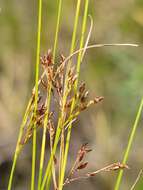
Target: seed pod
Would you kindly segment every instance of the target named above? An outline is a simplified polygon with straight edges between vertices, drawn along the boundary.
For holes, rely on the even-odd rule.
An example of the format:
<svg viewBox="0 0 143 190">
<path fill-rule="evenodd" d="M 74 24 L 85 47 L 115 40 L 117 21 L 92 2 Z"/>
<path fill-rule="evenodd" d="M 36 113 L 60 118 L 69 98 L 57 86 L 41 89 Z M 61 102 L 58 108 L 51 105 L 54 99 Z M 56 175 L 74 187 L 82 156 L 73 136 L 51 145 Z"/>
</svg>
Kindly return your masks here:
<svg viewBox="0 0 143 190">
<path fill-rule="evenodd" d="M 79 93 L 83 93 L 85 89 L 85 83 L 83 81 L 79 87 Z"/>
<path fill-rule="evenodd" d="M 50 119 L 48 122 L 48 126 L 47 126 L 50 134 L 53 140 L 54 137 L 55 131 L 55 129 L 54 124 Z"/>
<path fill-rule="evenodd" d="M 82 103 L 86 101 L 89 94 L 89 91 L 87 91 L 81 96 L 80 100 Z"/>
<path fill-rule="evenodd" d="M 73 100 L 72 98 L 68 100 L 67 101 L 65 105 L 65 108 L 70 108 Z"/>
<path fill-rule="evenodd" d="M 88 148 L 87 147 L 88 143 L 84 143 L 86 144 L 83 144 L 78 152 L 78 160 L 80 163 L 83 159 L 86 153 L 90 152 L 91 151 L 93 150 Z"/>
<path fill-rule="evenodd" d="M 62 54 L 60 54 L 61 61 L 59 62 L 63 63 L 65 59 L 64 55 Z"/>
<path fill-rule="evenodd" d="M 88 164 L 88 162 L 83 162 L 85 163 L 80 163 L 78 167 L 77 166 L 76 170 L 80 170 L 86 168 L 86 167 Z"/>
<path fill-rule="evenodd" d="M 57 159 L 54 154 L 53 158 L 55 166 L 57 163 Z"/>
<path fill-rule="evenodd" d="M 82 103 L 82 105 L 81 103 L 79 107 L 80 111 L 86 110 L 84 109 L 88 109 L 86 108 L 88 107 L 86 103 Z"/>
<path fill-rule="evenodd" d="M 78 76 L 76 75 L 74 75 L 72 79 L 72 86 L 74 84 L 77 79 Z"/>
<path fill-rule="evenodd" d="M 43 78 L 41 81 L 41 83 L 45 90 L 46 88 L 47 90 L 47 86 L 48 86 L 46 82 L 46 80 L 45 82 Z"/>
<path fill-rule="evenodd" d="M 105 98 L 101 96 L 98 96 L 100 97 L 97 97 L 94 99 L 94 103 L 97 103 L 103 100 Z"/>
</svg>

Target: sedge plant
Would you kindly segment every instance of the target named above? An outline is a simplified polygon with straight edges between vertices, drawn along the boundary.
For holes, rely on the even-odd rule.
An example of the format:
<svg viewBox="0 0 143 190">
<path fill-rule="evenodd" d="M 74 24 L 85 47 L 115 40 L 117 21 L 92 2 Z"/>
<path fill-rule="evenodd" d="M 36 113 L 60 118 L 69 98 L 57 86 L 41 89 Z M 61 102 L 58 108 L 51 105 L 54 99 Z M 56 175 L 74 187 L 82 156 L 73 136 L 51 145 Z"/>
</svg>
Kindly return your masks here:
<svg viewBox="0 0 143 190">
<path fill-rule="evenodd" d="M 61 190 L 68 184 L 77 180 L 89 178 L 94 176 L 101 172 L 106 172 L 120 169 L 129 168 L 126 164 L 129 152 L 139 120 L 143 104 L 141 104 L 133 129 L 129 142 L 123 163 L 118 162 L 116 163 L 110 164 L 94 172 L 89 172 L 82 176 L 75 177 L 74 174 L 85 168 L 89 164 L 85 160 L 86 156 L 91 150 L 88 146 L 88 144 L 83 144 L 80 148 L 75 159 L 75 161 L 71 167 L 70 171 L 67 176 L 66 173 L 67 164 L 71 135 L 74 124 L 81 112 L 87 109 L 91 106 L 101 102 L 104 98 L 101 96 L 97 96 L 93 99 L 89 99 L 89 93 L 84 82 L 79 81 L 81 66 L 82 61 L 86 51 L 95 48 L 99 48 L 107 46 L 129 46 L 136 47 L 136 44 L 97 44 L 89 45 L 89 42 L 93 24 L 92 18 L 90 17 L 91 23 L 89 31 L 86 37 L 89 0 L 77 0 L 73 30 L 70 50 L 68 57 L 60 53 L 60 58 L 55 61 L 56 56 L 59 32 L 62 10 L 63 0 L 58 0 L 58 9 L 56 29 L 53 48 L 53 51 L 49 50 L 48 53 L 40 57 L 41 22 L 42 14 L 42 0 L 39 0 L 39 5 L 37 43 L 36 63 L 35 70 L 35 85 L 21 124 L 11 172 L 8 185 L 8 190 L 11 190 L 13 178 L 17 160 L 20 153 L 25 144 L 32 138 L 32 147 L 31 190 L 36 190 L 34 189 L 42 190 L 46 189 L 47 190 L 51 189 L 51 184 L 55 190 Z M 36 138 L 39 128 L 42 128 L 43 132 L 42 138 L 40 159 L 38 175 L 38 179 L 36 179 L 36 169 L 35 165 L 36 161 Z M 75 50 L 75 46 L 77 38 L 78 25 L 80 18 L 80 11 L 82 19 L 81 36 L 79 44 L 79 49 Z M 49 135 L 50 153 L 48 163 L 45 163 L 46 156 L 45 151 L 47 139 Z M 121 181 L 122 173 L 120 173 L 115 190 L 118 190 Z M 51 100 L 55 102 L 57 109 L 51 111 Z M 54 111 L 57 110 L 58 120 L 56 124 L 54 120 Z M 39 75 L 39 67 L 43 67 L 43 73 Z M 82 2 L 85 10 L 81 11 L 81 6 Z M 77 61 L 72 59 L 77 56 Z M 44 164 L 46 164 L 46 167 L 44 171 Z M 38 185 L 36 186 L 36 181 L 38 181 Z M 59 151 L 59 156 L 56 155 Z"/>
</svg>

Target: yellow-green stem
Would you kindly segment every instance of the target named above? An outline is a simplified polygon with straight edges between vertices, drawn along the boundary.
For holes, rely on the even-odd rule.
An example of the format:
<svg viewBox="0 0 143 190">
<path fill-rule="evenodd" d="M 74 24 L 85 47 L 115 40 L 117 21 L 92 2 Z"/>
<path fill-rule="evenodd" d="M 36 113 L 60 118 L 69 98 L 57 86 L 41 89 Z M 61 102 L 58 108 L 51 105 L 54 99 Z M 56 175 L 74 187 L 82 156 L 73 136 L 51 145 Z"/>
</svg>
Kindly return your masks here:
<svg viewBox="0 0 143 190">
<path fill-rule="evenodd" d="M 71 66 L 71 61 L 69 61 L 67 67 L 65 79 L 64 90 L 63 97 L 61 118 L 62 121 L 61 122 L 60 128 L 62 128 L 61 143 L 60 150 L 61 148 L 61 157 L 60 161 L 59 176 L 59 185 L 60 187 L 60 183 L 63 171 L 64 155 L 64 145 L 63 147 L 64 131 L 63 127 L 64 119 L 64 109 L 67 97 L 67 91 L 68 93 L 67 84 L 68 79 L 67 81 L 69 71 Z M 77 3 L 76 12 L 74 26 L 71 45 L 70 52 L 70 54 L 72 54 L 74 50 L 75 46 L 76 37 L 77 31 L 78 22 L 79 18 L 79 14 L 80 10 L 81 0 L 78 0 Z"/>
<path fill-rule="evenodd" d="M 8 186 L 8 190 L 11 190 L 13 178 L 16 165 L 18 156 L 20 152 L 20 141 L 22 137 L 23 130 L 27 120 L 30 110 L 31 104 L 33 100 L 32 98 L 30 99 L 25 112 L 22 123 L 20 127 L 19 135 L 18 138 L 16 147 L 14 156 L 13 161 L 12 167 L 9 180 Z"/>
<path fill-rule="evenodd" d="M 57 45 L 59 31 L 60 21 L 61 16 L 62 4 L 62 0 L 59 0 L 58 7 L 58 12 L 57 19 L 56 30 L 54 43 L 53 54 L 53 60 L 55 60 Z"/>
<path fill-rule="evenodd" d="M 139 108 L 136 116 L 135 121 L 132 128 L 128 143 L 127 148 L 126 148 L 122 163 L 125 164 L 126 164 L 128 159 L 131 148 L 131 146 L 135 137 L 135 135 L 139 121 L 139 119 L 140 119 L 143 107 L 143 97 L 142 100 L 141 100 Z M 118 175 L 114 190 L 119 190 L 121 182 L 123 175 L 123 170 L 120 170 L 119 174 Z"/>
<path fill-rule="evenodd" d="M 43 132 L 42 143 L 41 150 L 40 165 L 39 170 L 38 185 L 38 190 L 40 190 L 41 186 L 42 176 L 43 172 L 43 168 L 45 153 L 46 136 L 46 135 L 48 120 L 48 116 L 50 107 L 51 93 L 51 83 L 48 88 L 47 96 L 46 111 L 44 121 Z"/>
<path fill-rule="evenodd" d="M 37 37 L 37 45 L 36 60 L 35 83 L 35 99 L 34 116 L 36 117 L 37 106 L 38 102 L 37 103 L 38 99 L 38 86 L 39 70 L 40 54 L 40 47 L 41 35 L 41 31 L 42 15 L 42 0 L 39 0 L 38 3 L 38 20 Z M 32 167 L 31 171 L 32 169 L 31 178 L 31 190 L 34 190 L 35 188 L 35 172 L 36 156 L 36 121 L 34 124 L 33 139 L 32 156 Z"/>
<path fill-rule="evenodd" d="M 77 4 L 76 13 L 74 27 L 72 39 L 70 51 L 71 54 L 74 50 L 75 42 L 76 39 L 77 27 L 79 16 L 79 12 L 80 8 L 81 0 L 78 0 Z M 45 180 L 47 175 L 48 178 L 47 183 L 47 189 L 49 189 L 49 185 L 51 177 L 51 173 L 50 166 L 51 168 L 50 164 L 52 164 L 52 160 L 53 161 L 51 157 L 50 156 L 50 160 L 48 164 L 45 176 Z M 58 138 L 60 137 L 61 130 L 60 127 L 62 125 L 61 118 L 63 118 L 62 113 L 60 117 L 59 115 L 59 118 L 57 132 L 55 133 L 59 133 L 59 137 Z M 55 145 L 58 143 L 59 140 L 60 139 L 55 138 L 54 146 Z M 68 71 L 70 67 L 70 61 L 67 68 L 67 70 L 66 74 L 68 73 Z M 60 12 L 61 6 L 61 2 L 59 5 L 59 14 Z M 53 154 L 55 154 L 57 146 L 55 146 L 55 151 L 53 151 Z M 58 22 L 56 23 L 59 23 L 60 17 L 59 15 L 58 17 Z M 64 103 L 66 99 L 66 97 L 65 100 L 63 100 L 63 106 L 64 104 Z M 56 45 L 56 41 L 55 39 L 55 43 Z M 65 94 L 64 96 L 65 98 L 66 96 Z M 44 184 L 43 182 L 43 186 L 44 188 Z M 67 74 L 66 76 L 67 79 Z M 66 81 L 68 80 L 64 80 Z M 57 35 L 57 32 L 56 33 Z M 55 56 L 55 53 L 54 54 Z M 56 136 L 57 138 L 57 135 Z"/>
<path fill-rule="evenodd" d="M 55 64 L 56 51 L 57 49 L 58 37 L 60 25 L 61 14 L 62 10 L 62 0 L 59 0 L 58 5 L 58 9 L 57 20 L 56 29 L 54 41 L 53 56 L 53 61 Z M 51 178 L 51 174 L 48 181 L 47 179 L 47 185 L 46 189 L 49 189 L 50 185 Z M 52 85 L 50 82 L 50 89 L 49 94 L 51 94 L 51 85 Z M 49 102 L 51 98 L 49 96 Z M 52 153 L 52 148 L 51 150 L 51 155 Z"/>
<path fill-rule="evenodd" d="M 75 19 L 73 32 L 71 44 L 70 53 L 71 55 L 74 51 L 76 39 L 77 29 L 79 17 L 80 7 L 81 4 L 81 0 L 78 0 L 76 10 Z M 67 98 L 67 90 L 68 92 L 67 88 L 67 84 L 68 80 L 67 81 L 69 71 L 71 66 L 71 63 L 73 62 L 69 61 L 67 66 L 65 80 L 64 88 L 63 99 L 63 108 L 64 110 L 64 105 Z"/>
<path fill-rule="evenodd" d="M 77 3 L 76 12 L 75 16 L 74 27 L 73 26 L 74 30 L 73 28 L 72 40 L 71 44 L 70 53 L 71 54 L 74 52 L 76 39 L 77 31 L 78 22 L 79 18 L 79 14 L 80 10 L 81 0 L 78 0 Z"/>
<path fill-rule="evenodd" d="M 45 184 L 46 186 L 46 181 L 48 181 L 48 183 L 47 184 L 49 188 L 50 176 L 51 178 L 50 174 L 51 176 L 51 170 L 53 159 L 53 158 L 55 154 L 59 139 L 61 132 L 61 130 L 58 126 L 56 133 L 56 135 L 54 143 L 53 149 L 51 153 L 50 159 L 49 159 L 45 174 L 42 182 L 41 189 L 42 190 L 44 190 Z M 47 190 L 49 189 L 47 188 L 46 188 Z M 48 180 L 47 178 L 48 176 Z"/>
<path fill-rule="evenodd" d="M 60 141 L 61 139 L 60 146 L 60 153 L 59 164 L 59 183 L 61 179 L 60 178 L 61 178 L 61 174 L 63 169 L 62 166 L 63 166 L 64 152 L 65 147 L 64 142 L 65 136 L 64 132 L 65 134 L 64 126 L 61 131 L 61 137 Z"/>
<path fill-rule="evenodd" d="M 59 190 L 62 190 L 63 188 L 64 179 L 66 166 L 68 154 L 69 146 L 70 142 L 71 130 L 72 126 L 71 124 L 68 128 L 68 132 L 66 140 L 65 151 L 63 163 L 62 168 L 60 179 L 59 188 Z M 84 42 L 84 37 L 86 29 L 87 16 L 88 12 L 88 7 L 89 1 L 87 0 L 85 2 L 84 16 L 83 19 L 82 30 L 80 44 L 80 49 L 83 48 Z M 77 89 L 77 88 L 79 76 L 80 66 L 82 58 L 82 52 L 79 52 L 77 63 L 77 69 L 76 67 L 77 75 L 78 76 L 74 87 L 76 93 Z M 71 114 L 75 106 L 75 99 L 73 99 L 71 110 Z"/>
</svg>

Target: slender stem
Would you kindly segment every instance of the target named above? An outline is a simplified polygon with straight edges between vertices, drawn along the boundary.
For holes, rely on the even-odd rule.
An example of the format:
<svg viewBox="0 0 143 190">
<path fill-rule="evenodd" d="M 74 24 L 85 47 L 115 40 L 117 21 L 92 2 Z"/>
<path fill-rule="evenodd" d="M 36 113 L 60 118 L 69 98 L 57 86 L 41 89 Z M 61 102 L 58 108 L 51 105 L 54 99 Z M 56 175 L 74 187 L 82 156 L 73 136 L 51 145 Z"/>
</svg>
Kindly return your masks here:
<svg viewBox="0 0 143 190">
<path fill-rule="evenodd" d="M 73 54 L 74 49 L 76 40 L 77 28 L 78 24 L 79 16 L 81 1 L 82 0 L 78 0 L 76 10 L 75 19 L 73 32 L 71 46 L 70 51 L 70 55 Z M 69 58 L 68 62 L 69 61 L 67 66 L 65 80 L 64 88 L 63 99 L 63 108 L 64 110 L 64 106 L 67 98 L 67 90 L 68 92 L 67 88 L 67 84 L 68 80 L 67 80 L 70 67 L 71 67 L 71 62 Z"/>
<path fill-rule="evenodd" d="M 18 157 L 18 155 L 15 151 L 15 153 L 12 166 L 11 172 L 8 185 L 8 190 L 11 190 L 13 178 L 16 165 Z"/>
<path fill-rule="evenodd" d="M 80 52 L 84 52 L 83 51 L 95 48 L 100 48 L 108 46 L 125 46 L 136 47 L 140 46 L 137 44 L 123 43 L 109 43 L 105 44 L 98 44 L 88 45 L 87 47 L 81 48 L 75 51 L 71 54 L 65 59 L 64 64 L 66 63 L 73 57 Z"/>
<path fill-rule="evenodd" d="M 63 171 L 63 167 L 64 155 L 65 143 L 64 145 L 65 134 L 64 136 L 65 130 L 63 126 L 61 133 L 60 141 L 61 139 L 60 146 L 60 152 L 59 165 L 59 183 L 61 179 L 61 175 Z"/>
<path fill-rule="evenodd" d="M 29 100 L 24 116 L 21 124 L 18 138 L 16 147 L 14 156 L 13 161 L 13 162 L 12 166 L 9 180 L 8 185 L 8 190 L 11 190 L 12 182 L 14 173 L 17 160 L 18 157 L 21 149 L 21 146 L 19 145 L 21 140 L 24 128 L 27 121 L 28 115 L 29 117 L 30 110 L 33 100 L 33 94 Z M 41 79 L 44 77 L 45 73 L 46 72 L 44 72 L 41 77 L 41 78 L 38 83 L 38 86 L 41 82 Z M 35 94 L 35 86 L 33 89 L 33 93 Z M 32 117 L 31 118 L 32 120 Z"/>
<path fill-rule="evenodd" d="M 66 144 L 64 158 L 62 168 L 60 179 L 59 186 L 59 190 L 62 190 L 63 189 L 63 185 L 65 173 L 66 166 L 68 154 L 69 147 L 70 141 L 71 131 L 72 125 L 70 125 L 68 129 L 67 139 L 66 140 Z M 88 7 L 89 1 L 87 0 L 85 2 L 85 6 L 83 19 L 82 28 L 81 36 L 80 45 L 80 49 L 83 48 L 84 41 L 84 37 L 86 28 L 87 17 L 88 11 Z M 74 87 L 76 92 L 78 81 L 80 68 L 80 64 L 82 59 L 82 52 L 79 52 L 77 63 L 77 74 L 78 76 Z M 75 99 L 73 99 L 71 111 L 72 112 L 74 108 L 75 104 Z"/>
<path fill-rule="evenodd" d="M 85 3 L 84 14 L 82 26 L 81 38 L 80 43 L 80 49 L 83 48 L 85 35 L 86 27 L 87 20 L 88 8 L 89 0 L 86 0 Z M 77 63 L 77 68 L 76 66 L 77 70 L 76 68 L 78 76 L 76 82 L 75 87 L 78 83 L 78 81 L 80 68 L 82 57 L 82 52 L 79 52 Z"/>
<path fill-rule="evenodd" d="M 45 155 L 45 151 L 46 137 L 47 126 L 48 120 L 49 111 L 50 107 L 51 93 L 51 84 L 48 88 L 47 96 L 46 107 L 46 111 L 44 121 L 43 132 L 42 143 L 41 150 L 40 165 L 39 171 L 38 184 L 38 190 L 40 190 L 42 178 L 43 170 L 44 159 Z"/>
<path fill-rule="evenodd" d="M 139 172 L 135 181 L 131 187 L 131 189 L 129 190 L 134 190 L 138 182 L 142 176 L 143 174 L 143 170 L 139 170 L 141 171 Z"/>
<path fill-rule="evenodd" d="M 53 160 L 55 154 L 59 139 L 61 131 L 61 130 L 58 126 L 56 133 L 56 135 L 54 143 L 53 149 L 51 153 L 50 159 L 49 159 L 45 174 L 41 185 L 41 190 L 44 190 L 45 184 L 46 186 L 46 181 L 49 181 L 50 182 L 51 173 L 51 169 Z M 48 185 L 50 184 L 48 183 L 47 183 Z M 48 176 L 48 180 L 47 178 Z"/>
<path fill-rule="evenodd" d="M 32 144 L 33 144 L 32 151 L 32 167 L 31 172 L 32 170 L 31 175 L 31 190 L 34 190 L 35 186 L 35 166 L 36 162 L 35 164 L 36 160 L 36 131 L 35 127 L 36 127 L 34 123 L 33 137 Z"/>
<path fill-rule="evenodd" d="M 70 50 L 70 54 L 72 54 L 74 50 L 75 46 L 76 37 L 77 33 L 77 29 L 79 18 L 79 14 L 80 10 L 81 0 L 78 0 L 77 3 L 76 11 L 74 24 L 72 38 L 71 46 Z"/>
<path fill-rule="evenodd" d="M 138 125 L 141 115 L 143 107 L 143 97 L 140 103 L 138 111 L 136 116 L 135 121 L 132 128 L 128 143 L 127 147 L 125 151 L 124 157 L 123 158 L 123 162 L 121 163 L 126 164 L 128 159 L 131 148 L 131 146 L 135 137 L 136 132 Z M 118 175 L 114 190 L 119 190 L 121 182 L 123 175 L 123 170 L 121 170 Z"/>
<path fill-rule="evenodd" d="M 8 190 L 11 190 L 13 178 L 16 165 L 18 156 L 20 152 L 20 143 L 22 136 L 24 127 L 26 123 L 30 110 L 30 109 L 32 102 L 33 99 L 32 98 L 30 99 L 25 112 L 22 123 L 21 124 L 18 138 L 17 142 L 14 156 L 13 161 L 12 167 L 9 180 L 8 185 Z"/>
<path fill-rule="evenodd" d="M 74 28 L 72 42 L 71 46 L 71 50 L 70 50 L 72 54 L 75 44 L 76 33 L 78 20 L 79 13 L 80 1 L 78 1 L 77 6 L 77 10 L 75 23 Z M 62 113 L 61 116 L 59 118 L 58 126 L 59 126 L 57 130 L 58 131 L 60 131 L 58 132 L 61 133 L 61 131 L 59 127 L 62 125 L 61 118 L 63 118 Z M 50 175 L 51 170 L 49 170 L 48 175 L 47 173 L 48 177 L 48 181 L 47 179 L 48 183 L 46 184 L 50 183 L 51 173 Z M 58 141 L 58 139 L 55 139 L 55 143 L 56 144 L 58 143 L 56 141 Z M 48 184 L 47 188 L 47 190 L 49 186 Z M 48 165 L 50 164 L 50 163 L 49 161 Z M 48 168 L 48 167 L 47 165 L 47 170 Z M 61 135 L 59 134 L 59 136 Z M 49 167 L 50 169 L 50 165 Z"/>
<path fill-rule="evenodd" d="M 53 56 L 53 62 L 55 62 L 56 53 L 58 40 L 59 31 L 60 25 L 61 14 L 62 8 L 62 0 L 59 0 L 58 5 L 58 9 L 57 20 L 56 29 L 54 41 Z M 47 188 L 45 189 L 49 189 L 50 185 L 51 178 L 51 174 L 48 181 L 47 179 Z M 54 171 L 56 170 L 52 169 L 53 173 L 52 171 L 53 175 L 53 179 L 55 182 L 55 176 Z M 49 96 L 51 94 L 51 85 L 52 85 L 50 82 L 49 89 L 50 87 Z M 51 98 L 51 96 L 48 97 L 48 101 L 50 102 Z M 51 155 L 52 153 L 52 145 L 51 147 Z M 50 137 L 51 139 L 51 136 Z"/>
<path fill-rule="evenodd" d="M 74 25 L 72 38 L 70 50 L 70 55 L 73 54 L 76 40 L 77 29 L 79 18 L 79 14 L 80 10 L 81 0 L 78 0 L 76 9 L 75 20 Z M 67 80 L 70 67 L 71 67 L 71 62 L 69 58 L 68 62 L 69 61 L 67 66 L 65 80 L 64 88 L 63 99 L 63 108 L 64 110 L 64 105 L 67 98 L 67 90 L 68 92 L 67 88 L 67 84 L 68 80 Z"/>
<path fill-rule="evenodd" d="M 57 19 L 56 30 L 54 43 L 53 56 L 53 60 L 55 60 L 57 45 L 59 30 L 61 16 L 62 4 L 62 0 L 59 0 L 58 7 L 58 12 Z"/>
<path fill-rule="evenodd" d="M 61 140 L 61 147 L 60 145 L 61 152 L 59 172 L 59 187 L 60 189 L 60 185 L 62 178 L 63 174 L 62 174 L 64 171 L 63 165 L 64 163 L 64 152 L 65 146 L 63 146 L 63 142 L 65 137 L 64 136 L 64 129 L 63 125 L 64 121 L 64 115 L 63 117 L 64 112 L 64 108 L 67 98 L 68 87 L 67 85 L 68 79 L 67 81 L 69 71 L 71 67 L 71 63 L 72 63 L 70 60 L 67 66 L 65 80 L 64 88 L 63 99 L 63 103 L 62 112 L 61 117 L 63 121 L 61 124 L 62 131 Z M 75 18 L 73 30 L 72 40 L 71 43 L 70 54 L 72 54 L 74 50 L 75 46 L 76 37 L 77 31 L 78 22 L 79 18 L 79 14 L 80 10 L 81 0 L 78 0 L 77 3 Z"/>
<path fill-rule="evenodd" d="M 35 101 L 34 114 L 36 118 L 36 114 L 38 103 L 37 104 L 38 97 L 38 86 L 39 70 L 39 65 L 40 59 L 39 61 L 40 55 L 40 51 L 41 35 L 41 31 L 42 15 L 42 0 L 39 0 L 38 9 L 39 7 L 38 14 L 38 20 L 37 37 L 37 45 L 36 62 L 36 69 L 35 73 L 36 71 L 35 78 Z M 32 156 L 32 167 L 31 171 L 32 169 L 31 180 L 31 190 L 34 190 L 35 188 L 35 173 L 36 157 L 36 121 L 34 124 L 33 139 Z"/>
<path fill-rule="evenodd" d="M 70 51 L 70 53 L 73 53 L 75 44 L 77 29 L 77 27 L 79 15 L 80 6 L 81 0 L 78 0 L 77 4 L 76 13 L 74 27 L 72 39 Z M 50 164 L 49 166 L 50 162 L 52 165 L 52 161 L 49 161 L 47 168 L 47 174 L 48 178 L 47 183 L 47 189 L 49 189 L 49 185 L 51 177 L 51 170 L 48 170 L 49 167 L 50 169 Z M 63 117 L 61 113 L 61 116 L 59 117 L 58 126 L 56 133 L 58 134 L 59 132 L 59 136 L 58 139 L 60 136 L 61 131 L 60 126 L 62 125 L 61 118 Z M 60 0 L 59 4 L 58 17 L 57 21 L 57 25 L 56 29 L 58 30 L 59 26 L 60 15 L 61 11 L 61 4 L 62 4 Z M 56 46 L 58 33 L 57 31 L 56 34 L 54 46 L 55 46 Z M 56 144 L 58 144 L 56 143 L 60 140 L 55 138 L 54 146 Z M 54 51 L 53 55 L 55 59 L 55 51 L 56 47 L 54 49 Z M 68 65 L 67 72 L 66 72 L 67 74 L 70 67 L 70 65 Z M 54 152 L 53 150 L 53 154 L 55 154 L 56 149 L 56 147 Z M 52 154 L 51 157 L 50 159 L 52 159 Z M 56 136 L 57 138 L 57 135 Z M 45 175 L 46 177 L 46 174 Z"/>
<path fill-rule="evenodd" d="M 57 164 L 53 163 L 52 172 L 53 177 L 53 181 L 54 189 L 57 190 L 57 186 L 56 175 L 55 165 Z M 50 133 L 50 146 L 51 152 L 52 154 L 53 146 L 53 134 Z M 47 186 L 48 188 L 50 187 L 48 186 Z M 49 185 L 50 185 L 50 184 L 49 183 Z"/>
</svg>

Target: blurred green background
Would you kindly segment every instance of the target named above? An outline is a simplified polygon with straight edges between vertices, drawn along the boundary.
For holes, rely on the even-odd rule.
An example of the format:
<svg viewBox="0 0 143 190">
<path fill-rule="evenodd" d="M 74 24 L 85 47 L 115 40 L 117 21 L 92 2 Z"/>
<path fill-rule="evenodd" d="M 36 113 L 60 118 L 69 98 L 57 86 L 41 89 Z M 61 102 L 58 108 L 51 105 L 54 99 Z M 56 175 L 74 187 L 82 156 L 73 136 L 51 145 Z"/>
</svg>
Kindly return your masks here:
<svg viewBox="0 0 143 190">
<path fill-rule="evenodd" d="M 88 142 L 93 151 L 88 156 L 89 165 L 88 170 L 93 171 L 111 163 L 122 160 L 124 152 L 139 103 L 143 93 L 142 85 L 143 75 L 143 0 L 122 0 L 118 1 L 112 0 L 90 0 L 89 13 L 93 17 L 94 25 L 90 43 L 137 43 L 141 46 L 137 48 L 127 47 L 109 47 L 89 50 L 86 55 L 82 65 L 81 74 L 81 80 L 85 80 L 92 96 L 101 95 L 105 97 L 104 101 L 96 106 L 94 106 L 87 111 L 81 114 L 77 127 L 73 129 L 68 166 L 69 168 L 74 161 L 78 149 L 82 143 Z M 0 190 L 7 189 L 7 182 L 19 129 L 19 127 L 24 110 L 34 84 L 34 69 L 36 54 L 37 6 L 37 1 L 31 0 L 0 0 L 0 99 Z M 130 188 L 134 182 L 139 172 L 143 167 L 143 122 L 142 117 L 139 126 L 129 159 L 128 164 L 131 169 L 124 172 L 124 176 L 121 188 L 126 190 Z M 63 5 L 58 47 L 58 53 L 63 53 L 66 57 L 69 52 L 76 5 L 76 0 L 63 0 Z M 53 45 L 57 12 L 57 0 L 43 0 L 42 42 L 41 54 L 46 53 Z M 30 176 L 31 150 L 31 146 L 29 142 L 26 146 L 19 159 L 14 180 L 14 190 L 22 190 L 29 189 Z M 113 189 L 116 180 L 117 172 L 103 173 L 89 180 L 75 182 L 64 189 L 86 189 L 109 190 Z M 135 189 L 143 190 L 143 182 L 141 178 Z M 80 28 L 79 26 L 77 39 L 77 48 L 80 38 Z M 87 32 L 91 23 L 88 19 Z M 81 16 L 79 25 L 81 27 L 82 18 Z"/>
</svg>

